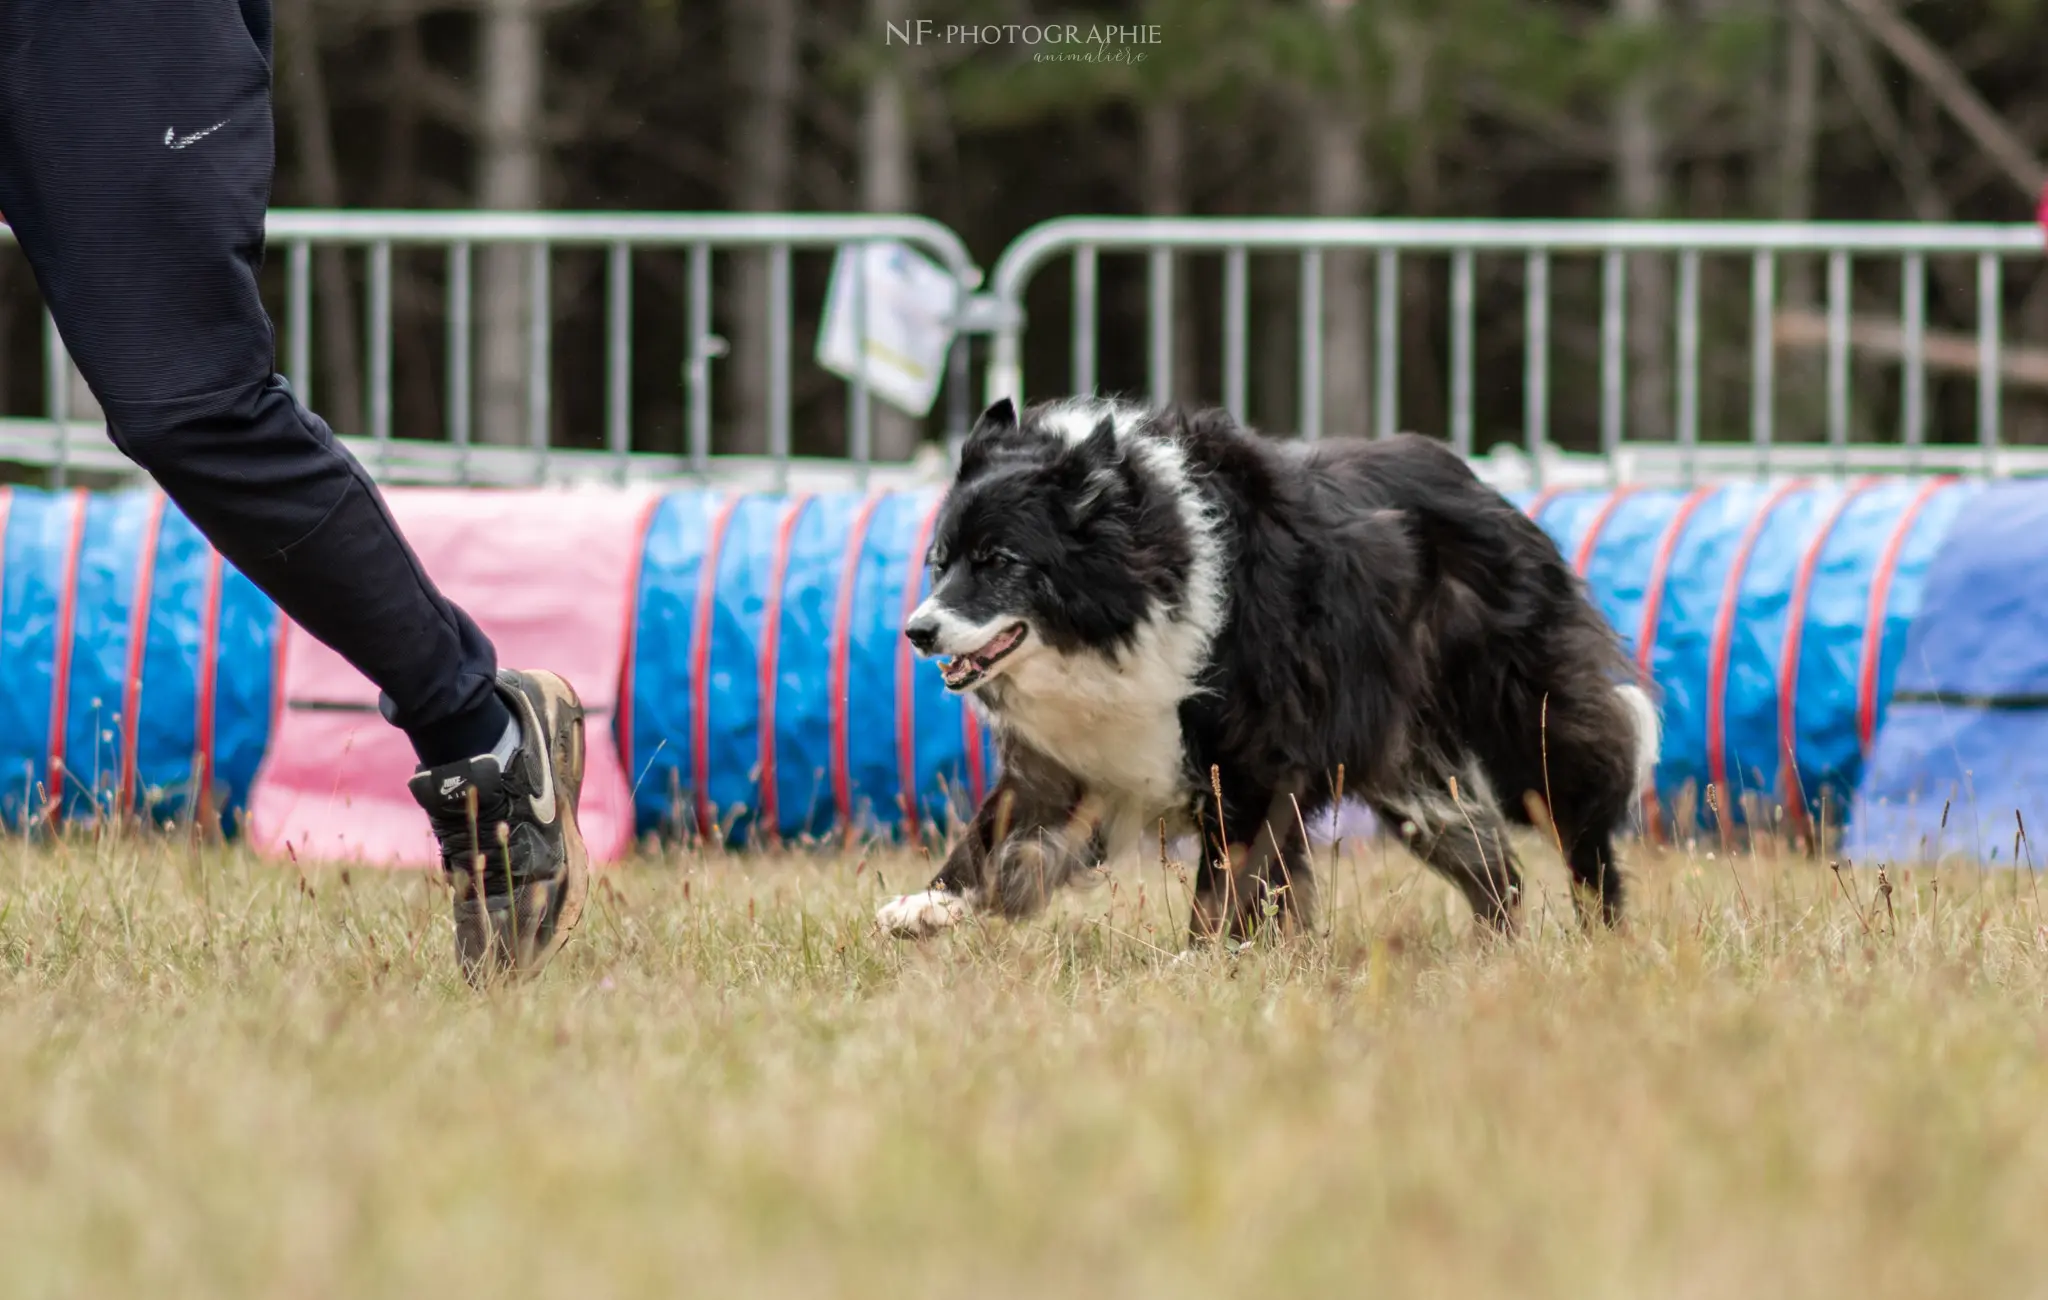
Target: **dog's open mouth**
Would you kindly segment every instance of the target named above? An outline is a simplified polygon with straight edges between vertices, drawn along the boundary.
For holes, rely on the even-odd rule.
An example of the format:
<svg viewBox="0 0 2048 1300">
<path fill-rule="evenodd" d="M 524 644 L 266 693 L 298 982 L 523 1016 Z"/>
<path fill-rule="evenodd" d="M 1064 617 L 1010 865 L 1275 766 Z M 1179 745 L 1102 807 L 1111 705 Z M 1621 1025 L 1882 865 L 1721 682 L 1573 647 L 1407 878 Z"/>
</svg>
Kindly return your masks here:
<svg viewBox="0 0 2048 1300">
<path fill-rule="evenodd" d="M 944 684 L 952 691 L 963 690 L 982 680 L 992 667 L 1023 644 L 1028 628 L 1020 622 L 1011 625 L 975 651 L 954 656 L 940 664 Z"/>
</svg>

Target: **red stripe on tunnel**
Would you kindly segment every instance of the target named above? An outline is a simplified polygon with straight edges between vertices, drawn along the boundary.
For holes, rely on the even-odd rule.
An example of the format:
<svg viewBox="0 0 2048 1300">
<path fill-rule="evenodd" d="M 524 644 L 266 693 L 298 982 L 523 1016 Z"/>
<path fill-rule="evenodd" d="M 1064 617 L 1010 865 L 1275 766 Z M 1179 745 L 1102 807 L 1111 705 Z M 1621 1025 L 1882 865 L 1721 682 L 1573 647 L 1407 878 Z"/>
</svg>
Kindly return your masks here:
<svg viewBox="0 0 2048 1300">
<path fill-rule="evenodd" d="M 1582 579 L 1586 576 L 1596 551 L 1598 540 L 1624 500 L 1642 490 L 1638 485 L 1625 485 L 1614 490 L 1602 504 L 1581 539 L 1573 560 L 1574 569 Z"/>
<path fill-rule="evenodd" d="M 89 500 L 87 489 L 79 488 L 71 493 L 73 512 L 64 563 L 55 630 L 48 754 L 48 816 L 53 823 L 61 818 L 67 783 L 65 768 L 70 679 L 76 607 L 76 586 Z"/>
<path fill-rule="evenodd" d="M 963 739 L 969 784 L 969 791 L 972 804 L 977 809 L 984 798 L 985 788 L 984 752 L 979 716 L 971 702 L 963 698 L 961 702 Z"/>
<path fill-rule="evenodd" d="M 718 570 L 725 534 L 743 496 L 735 493 L 721 504 L 712 522 L 701 564 L 691 632 L 691 677 L 692 774 L 697 827 L 700 840 L 710 841 L 717 827 L 709 790 L 709 666 Z"/>
<path fill-rule="evenodd" d="M 126 662 L 126 682 L 121 712 L 122 724 L 121 774 L 117 799 L 117 812 L 125 815 L 136 808 L 139 743 L 139 719 L 156 561 L 166 498 L 158 493 L 151 500 L 140 546 L 133 594 Z"/>
<path fill-rule="evenodd" d="M 779 840 L 779 805 L 777 795 L 776 750 L 776 692 L 783 593 L 794 532 L 813 497 L 802 493 L 787 503 L 778 526 L 775 547 L 771 560 L 769 588 L 765 600 L 758 667 L 759 681 L 759 813 L 756 823 L 770 844 Z"/>
<path fill-rule="evenodd" d="M 1865 477 L 1855 482 L 1834 505 L 1813 536 L 1802 555 L 1788 603 L 1787 631 L 1780 659 L 1778 738 L 1780 751 L 1781 785 L 1786 807 L 1796 826 L 1804 829 L 1807 822 L 1804 791 L 1798 775 L 1796 713 L 1800 659 L 1807 606 L 1821 555 L 1837 524 L 1855 500 L 1879 484 L 1877 477 Z"/>
<path fill-rule="evenodd" d="M 918 833 L 920 820 L 917 805 L 914 680 L 915 654 L 906 638 L 899 638 L 897 668 L 897 713 L 900 798 L 903 806 L 906 830 L 913 839 Z M 909 559 L 904 588 L 901 625 L 906 625 L 911 614 L 922 599 L 925 558 L 943 497 L 934 500 L 922 519 Z"/>
<path fill-rule="evenodd" d="M 854 830 L 851 786 L 849 728 L 850 655 L 855 589 L 872 517 L 888 493 L 870 494 L 862 503 L 849 528 L 835 606 L 828 671 L 831 776 L 838 817 L 843 832 L 850 837 Z"/>
<path fill-rule="evenodd" d="M 224 578 L 224 560 L 217 551 L 209 549 L 207 577 L 204 596 L 199 659 L 196 675 L 195 764 L 194 783 L 190 814 L 197 825 L 211 819 L 215 747 L 215 706 L 217 690 L 219 634 Z"/>
<path fill-rule="evenodd" d="M 1954 476 L 1942 476 L 1923 484 L 1906 506 L 1888 539 L 1873 572 L 1858 674 L 1857 732 L 1861 751 L 1867 755 L 1873 741 L 1876 721 L 1878 680 L 1892 582 L 1905 545 L 1921 512 L 1936 493 L 1955 481 Z"/>
<path fill-rule="evenodd" d="M 1528 517 L 1534 522 L 1540 523 L 1543 512 L 1559 497 L 1571 489 L 1561 485 L 1545 488 L 1531 501 L 1526 510 Z"/>
<path fill-rule="evenodd" d="M 1707 704 L 1707 755 L 1710 784 L 1720 802 L 1720 828 L 1724 843 L 1732 838 L 1732 822 L 1728 814 L 1730 793 L 1727 769 L 1726 742 L 1727 679 L 1732 655 L 1732 642 L 1742 584 L 1755 546 L 1776 508 L 1788 497 L 1811 486 L 1808 479 L 1796 479 L 1779 486 L 1763 501 L 1744 529 L 1724 583 L 1721 600 L 1713 621 L 1708 660 Z"/>
<path fill-rule="evenodd" d="M 1673 517 L 1659 538 L 1645 592 L 1644 608 L 1639 627 L 1636 658 L 1639 676 L 1646 687 L 1653 685 L 1652 664 L 1658 623 L 1661 616 L 1664 591 L 1675 552 L 1687 526 L 1699 507 L 1719 490 L 1718 486 L 1710 485 L 1696 489 L 1681 500 Z M 1641 794 L 1649 833 L 1655 839 L 1663 839 L 1656 794 L 1653 783 Z"/>
</svg>

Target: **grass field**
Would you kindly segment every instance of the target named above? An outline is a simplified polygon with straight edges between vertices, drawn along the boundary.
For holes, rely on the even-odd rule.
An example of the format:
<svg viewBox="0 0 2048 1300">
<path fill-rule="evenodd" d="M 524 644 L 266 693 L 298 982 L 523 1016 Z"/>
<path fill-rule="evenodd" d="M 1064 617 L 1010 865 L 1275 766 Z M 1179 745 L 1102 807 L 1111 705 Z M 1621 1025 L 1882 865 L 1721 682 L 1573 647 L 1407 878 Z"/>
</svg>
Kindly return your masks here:
<svg viewBox="0 0 2048 1300">
<path fill-rule="evenodd" d="M 0 1293 L 11 1295 L 1085 1296 L 1330 1294 L 1618 1297 L 2033 1295 L 2048 1290 L 2048 922 L 2031 876 L 1922 869 L 1892 879 L 1755 856 L 1635 855 L 1637 914 L 1630 934 L 1587 939 L 1570 924 L 1556 857 L 1533 850 L 1528 934 L 1508 946 L 1481 943 L 1447 890 L 1394 850 L 1346 851 L 1322 937 L 1177 962 L 1185 889 L 1171 866 L 1134 864 L 1043 920 L 903 946 L 871 932 L 873 903 L 925 875 L 911 859 L 674 859 L 607 874 L 576 942 L 537 985 L 479 998 L 453 975 L 442 896 L 425 876 L 283 870 L 220 850 L 120 839 L 0 850 Z"/>
</svg>

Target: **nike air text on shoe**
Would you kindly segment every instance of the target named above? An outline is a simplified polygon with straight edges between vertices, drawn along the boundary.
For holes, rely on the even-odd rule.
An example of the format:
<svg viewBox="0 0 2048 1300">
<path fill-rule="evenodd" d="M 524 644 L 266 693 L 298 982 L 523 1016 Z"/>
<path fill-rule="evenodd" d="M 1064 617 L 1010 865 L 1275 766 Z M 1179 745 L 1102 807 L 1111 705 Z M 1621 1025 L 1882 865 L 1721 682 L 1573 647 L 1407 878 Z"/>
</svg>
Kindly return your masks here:
<svg viewBox="0 0 2048 1300">
<path fill-rule="evenodd" d="M 567 682 L 552 673 L 503 670 L 497 683 L 521 733 L 508 753 L 486 754 L 415 773 L 408 788 L 429 816 L 453 891 L 457 951 L 466 978 L 481 986 L 501 973 L 530 974 L 545 966 L 579 921 L 586 895 L 588 854 L 576 820 L 584 765 L 584 717 L 581 702 Z"/>
</svg>

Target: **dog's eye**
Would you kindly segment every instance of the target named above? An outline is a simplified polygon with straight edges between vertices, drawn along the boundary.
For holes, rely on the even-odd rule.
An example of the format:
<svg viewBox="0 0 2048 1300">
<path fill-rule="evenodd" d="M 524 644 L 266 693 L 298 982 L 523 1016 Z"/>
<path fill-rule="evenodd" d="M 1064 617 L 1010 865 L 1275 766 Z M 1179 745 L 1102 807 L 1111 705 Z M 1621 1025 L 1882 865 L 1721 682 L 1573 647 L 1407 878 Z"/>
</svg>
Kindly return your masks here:
<svg viewBox="0 0 2048 1300">
<path fill-rule="evenodd" d="M 1012 556 L 1007 552 L 996 549 L 984 549 L 974 553 L 973 562 L 977 567 L 998 569 L 1006 567 L 1012 562 Z"/>
</svg>

